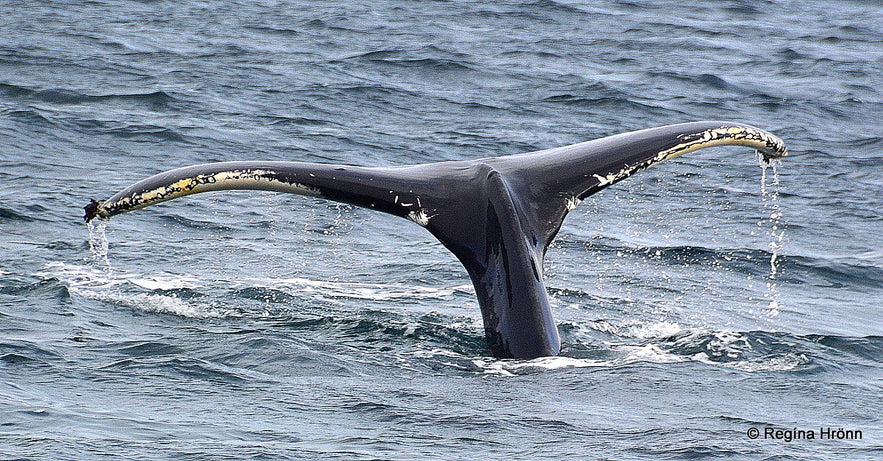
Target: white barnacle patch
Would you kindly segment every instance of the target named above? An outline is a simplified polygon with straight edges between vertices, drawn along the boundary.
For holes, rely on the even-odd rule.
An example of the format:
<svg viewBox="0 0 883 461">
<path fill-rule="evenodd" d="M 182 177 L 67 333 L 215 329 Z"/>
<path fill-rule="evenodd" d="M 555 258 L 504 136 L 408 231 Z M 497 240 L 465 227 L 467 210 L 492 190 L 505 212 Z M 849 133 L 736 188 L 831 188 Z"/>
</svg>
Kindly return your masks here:
<svg viewBox="0 0 883 461">
<path fill-rule="evenodd" d="M 605 177 L 598 174 L 594 174 L 593 176 L 598 180 L 599 184 L 599 186 L 604 186 L 608 185 L 612 182 L 612 178 Z"/>
<path fill-rule="evenodd" d="M 659 161 L 669 159 L 705 147 L 728 145 L 742 145 L 755 148 L 772 157 L 778 157 L 788 155 L 784 145 L 780 139 L 760 130 L 744 126 L 732 126 L 727 125 L 716 128 L 710 129 L 698 133 L 683 135 L 679 138 L 682 142 L 664 151 L 659 153 Z"/>
<path fill-rule="evenodd" d="M 788 154 L 783 142 L 779 138 L 760 130 L 746 126 L 723 125 L 719 127 L 709 129 L 698 132 L 679 135 L 677 144 L 642 162 L 632 165 L 625 165 L 618 171 L 608 173 L 604 175 L 598 174 L 592 174 L 598 182 L 596 188 L 600 189 L 613 184 L 655 164 L 704 147 L 735 145 L 753 147 L 761 152 L 765 158 L 778 158 Z"/>
<path fill-rule="evenodd" d="M 568 212 L 573 211 L 582 201 L 576 197 L 571 197 L 566 200 L 565 205 Z"/>
<path fill-rule="evenodd" d="M 320 195 L 320 190 L 297 182 L 281 180 L 279 174 L 275 171 L 259 169 L 245 169 L 243 170 L 231 170 L 200 174 L 193 176 L 174 178 L 168 183 L 151 184 L 152 188 L 115 199 L 114 203 L 103 203 L 99 212 L 103 216 L 108 216 L 149 206 L 158 203 L 196 193 L 221 190 L 242 189 L 264 190 L 293 193 L 304 195 Z"/>
<path fill-rule="evenodd" d="M 633 166 L 625 165 L 622 169 L 617 172 L 611 172 L 604 176 L 597 174 L 593 175 L 599 182 L 598 186 L 602 187 L 607 186 L 626 178 L 632 174 L 635 170 L 641 167 L 641 165 L 637 165 Z"/>
<path fill-rule="evenodd" d="M 713 130 L 706 130 L 706 131 L 702 133 L 702 141 L 705 142 L 711 141 L 713 138 Z"/>
<path fill-rule="evenodd" d="M 320 195 L 319 189 L 297 182 L 289 182 L 280 180 L 277 172 L 271 170 L 255 169 L 253 170 L 236 170 L 219 172 L 212 175 L 214 180 L 209 183 L 217 185 L 215 186 L 208 185 L 203 190 L 246 189 L 267 190 L 281 192 L 294 193 L 302 195 Z"/>
<path fill-rule="evenodd" d="M 407 218 L 412 221 L 421 226 L 425 227 L 429 224 L 429 220 L 435 215 L 431 215 L 424 209 L 419 209 L 408 213 Z"/>
</svg>

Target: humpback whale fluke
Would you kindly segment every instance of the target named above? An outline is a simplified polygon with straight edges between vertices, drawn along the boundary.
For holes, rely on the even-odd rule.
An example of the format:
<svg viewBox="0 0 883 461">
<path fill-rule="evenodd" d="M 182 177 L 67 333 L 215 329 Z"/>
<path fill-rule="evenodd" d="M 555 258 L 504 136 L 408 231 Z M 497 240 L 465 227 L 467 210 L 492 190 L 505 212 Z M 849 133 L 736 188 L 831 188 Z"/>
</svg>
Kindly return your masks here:
<svg viewBox="0 0 883 461">
<path fill-rule="evenodd" d="M 560 341 L 544 284 L 543 257 L 568 212 L 583 199 L 656 163 L 705 147 L 734 145 L 752 147 L 767 159 L 785 156 L 787 152 L 781 139 L 755 127 L 733 122 L 693 122 L 632 132 L 563 147 L 523 154 L 474 160 L 444 162 L 403 167 L 377 168 L 296 162 L 247 161 L 204 164 L 175 169 L 149 177 L 100 202 L 93 200 L 86 208 L 85 220 L 109 217 L 190 194 L 209 191 L 237 189 L 264 190 L 317 196 L 407 218 L 429 230 L 464 266 L 474 284 L 490 349 L 494 356 L 526 359 L 559 354 Z"/>
</svg>

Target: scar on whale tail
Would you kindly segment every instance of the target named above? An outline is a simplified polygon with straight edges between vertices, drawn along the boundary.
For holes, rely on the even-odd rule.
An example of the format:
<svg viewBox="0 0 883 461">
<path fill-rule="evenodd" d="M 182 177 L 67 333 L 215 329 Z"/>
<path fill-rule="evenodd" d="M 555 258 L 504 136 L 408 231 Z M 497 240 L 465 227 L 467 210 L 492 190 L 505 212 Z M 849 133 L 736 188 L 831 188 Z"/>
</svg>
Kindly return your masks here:
<svg viewBox="0 0 883 461">
<path fill-rule="evenodd" d="M 407 218 L 429 230 L 465 267 L 475 288 L 490 350 L 495 357 L 527 359 L 559 354 L 560 340 L 544 284 L 543 263 L 546 250 L 558 232 L 566 215 L 583 199 L 656 163 L 705 147 L 737 145 L 754 148 L 767 159 L 785 156 L 787 151 L 780 138 L 750 125 L 728 122 L 692 122 L 637 131 L 558 148 L 529 153 L 476 160 L 444 162 L 403 167 L 377 168 L 295 162 L 249 161 L 202 164 L 172 170 L 149 177 L 100 202 L 93 200 L 86 208 L 85 220 L 109 217 L 194 193 L 230 189 L 263 190 L 318 196 Z"/>
</svg>

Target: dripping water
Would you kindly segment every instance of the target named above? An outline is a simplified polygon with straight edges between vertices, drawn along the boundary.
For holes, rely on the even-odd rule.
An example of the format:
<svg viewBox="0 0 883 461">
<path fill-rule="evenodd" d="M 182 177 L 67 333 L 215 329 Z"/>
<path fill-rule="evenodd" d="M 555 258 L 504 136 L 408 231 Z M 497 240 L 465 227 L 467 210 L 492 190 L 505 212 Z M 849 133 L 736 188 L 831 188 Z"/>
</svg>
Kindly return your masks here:
<svg viewBox="0 0 883 461">
<path fill-rule="evenodd" d="M 89 239 L 90 257 L 89 261 L 92 266 L 107 270 L 111 269 L 108 256 L 109 244 L 106 233 L 106 221 L 99 219 L 89 221 L 87 224 L 89 235 Z"/>
<path fill-rule="evenodd" d="M 769 230 L 765 233 L 770 239 L 768 246 L 770 253 L 770 272 L 767 278 L 767 293 L 765 297 L 769 299 L 768 310 L 768 315 L 773 316 L 777 315 L 779 311 L 779 300 L 780 296 L 777 279 L 780 274 L 780 257 L 783 252 L 785 231 L 782 222 L 782 213 L 779 201 L 780 189 L 780 179 L 778 169 L 781 164 L 780 160 L 767 158 L 758 152 L 758 159 L 762 170 L 761 179 L 761 198 L 764 210 L 767 216 L 758 222 L 758 226 L 768 226 Z"/>
</svg>

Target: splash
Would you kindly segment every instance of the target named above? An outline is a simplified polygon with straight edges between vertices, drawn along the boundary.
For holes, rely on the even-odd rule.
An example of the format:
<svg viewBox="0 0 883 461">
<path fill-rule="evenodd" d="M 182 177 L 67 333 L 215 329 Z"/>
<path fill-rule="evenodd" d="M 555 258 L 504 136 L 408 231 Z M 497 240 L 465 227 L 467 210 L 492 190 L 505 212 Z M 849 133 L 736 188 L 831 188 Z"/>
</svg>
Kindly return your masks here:
<svg viewBox="0 0 883 461">
<path fill-rule="evenodd" d="M 770 273 L 766 285 L 768 291 L 765 297 L 769 299 L 768 314 L 773 317 L 779 313 L 779 300 L 780 296 L 777 279 L 780 274 L 780 259 L 784 246 L 785 229 L 782 223 L 782 213 L 779 201 L 780 189 L 780 180 L 778 169 L 781 164 L 779 160 L 766 158 L 758 152 L 758 159 L 762 170 L 761 181 L 761 197 L 764 210 L 768 213 L 767 217 L 758 222 L 759 227 L 770 226 L 767 235 L 770 239 L 768 246 L 770 253 Z"/>
<path fill-rule="evenodd" d="M 112 270 L 109 260 L 109 242 L 106 232 L 107 221 L 99 219 L 88 221 L 89 242 L 90 256 L 84 259 L 84 265 L 68 264 L 61 262 L 50 262 L 45 265 L 42 273 L 47 277 L 55 278 L 65 284 L 73 295 L 87 299 L 99 301 L 148 312 L 162 313 L 195 318 L 222 317 L 231 315 L 231 310 L 198 303 L 192 303 L 180 298 L 175 294 L 163 294 L 147 292 L 133 292 L 132 287 L 150 291 L 186 288 L 198 288 L 198 282 L 194 279 L 173 274 L 157 275 L 132 274 L 124 270 Z"/>
</svg>

